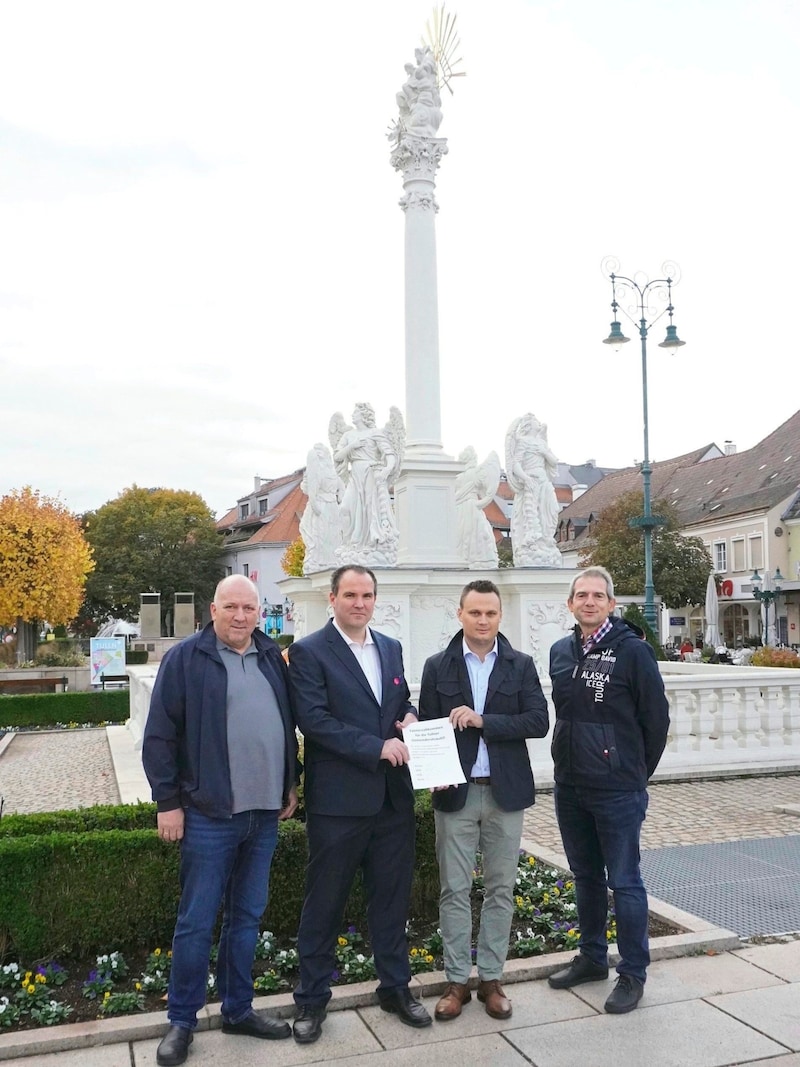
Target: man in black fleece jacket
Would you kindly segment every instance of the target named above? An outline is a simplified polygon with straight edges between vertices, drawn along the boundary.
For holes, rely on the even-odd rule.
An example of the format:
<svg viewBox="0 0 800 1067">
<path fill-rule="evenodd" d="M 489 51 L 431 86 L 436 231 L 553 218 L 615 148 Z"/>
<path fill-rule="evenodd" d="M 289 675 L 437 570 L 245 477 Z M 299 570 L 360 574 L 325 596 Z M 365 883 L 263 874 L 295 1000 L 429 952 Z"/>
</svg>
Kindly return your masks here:
<svg viewBox="0 0 800 1067">
<path fill-rule="evenodd" d="M 623 1013 L 633 1010 L 641 999 L 649 960 L 647 895 L 640 874 L 639 838 L 648 803 L 647 782 L 655 770 L 666 744 L 669 725 L 668 704 L 654 653 L 639 629 L 612 615 L 616 604 L 611 575 L 603 567 L 588 567 L 572 580 L 567 603 L 577 622 L 574 633 L 552 645 L 550 667 L 556 718 L 552 745 L 555 785 L 555 806 L 565 850 L 575 881 L 580 935 L 578 955 L 567 968 L 549 977 L 553 988 L 568 988 L 586 982 L 608 978 L 606 929 L 609 887 L 613 892 L 620 960 L 616 985 L 605 1004 L 606 1012 Z"/>
</svg>

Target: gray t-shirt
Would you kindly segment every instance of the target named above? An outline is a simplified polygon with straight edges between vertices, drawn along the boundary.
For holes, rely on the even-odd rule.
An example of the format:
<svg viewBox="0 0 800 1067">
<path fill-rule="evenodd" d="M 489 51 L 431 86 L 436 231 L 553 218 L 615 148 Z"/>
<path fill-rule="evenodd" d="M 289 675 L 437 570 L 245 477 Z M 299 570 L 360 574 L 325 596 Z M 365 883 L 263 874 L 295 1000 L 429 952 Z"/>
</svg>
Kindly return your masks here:
<svg viewBox="0 0 800 1067">
<path fill-rule="evenodd" d="M 217 646 L 228 674 L 226 713 L 229 767 L 232 791 L 232 814 L 256 809 L 279 810 L 283 807 L 285 733 L 278 702 L 271 684 L 258 668 L 258 654 L 254 644 L 242 655 L 218 640 Z"/>
</svg>

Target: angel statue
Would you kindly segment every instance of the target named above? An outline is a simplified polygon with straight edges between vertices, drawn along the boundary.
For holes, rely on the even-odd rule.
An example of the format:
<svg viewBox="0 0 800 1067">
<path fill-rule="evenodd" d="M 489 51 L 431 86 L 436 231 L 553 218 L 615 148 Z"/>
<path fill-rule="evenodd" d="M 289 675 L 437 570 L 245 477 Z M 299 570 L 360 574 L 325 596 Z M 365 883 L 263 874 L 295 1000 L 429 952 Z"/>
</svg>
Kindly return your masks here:
<svg viewBox="0 0 800 1067">
<path fill-rule="evenodd" d="M 532 414 L 528 413 L 512 421 L 506 435 L 506 473 L 509 484 L 515 493 L 510 532 L 515 566 L 561 567 L 561 557 L 554 540 L 558 519 L 558 504 L 552 481 L 557 472 L 558 460 L 549 448 L 547 440 L 547 427 Z"/>
<path fill-rule="evenodd" d="M 377 427 L 374 410 L 370 404 L 358 403 L 352 415 L 354 426 L 348 426 L 340 412 L 334 413 L 329 426 L 329 439 L 337 472 L 345 485 L 340 511 L 342 542 L 336 553 L 339 563 L 355 563 L 367 566 L 393 566 L 397 563 L 398 533 L 390 492 L 400 471 L 405 447 L 405 429 L 402 416 L 396 407 L 391 407 L 389 420 L 383 428 Z"/>
<path fill-rule="evenodd" d="M 300 533 L 305 546 L 305 555 L 303 569 L 305 575 L 336 567 L 338 562 L 336 553 L 341 544 L 341 528 L 339 516 L 339 504 L 345 488 L 335 469 L 330 451 L 323 443 L 316 443 L 309 452 L 301 489 L 308 497 L 308 502 L 300 521 Z"/>
<path fill-rule="evenodd" d="M 483 510 L 494 498 L 500 478 L 500 460 L 493 450 L 479 466 L 474 447 L 469 446 L 463 450 L 458 460 L 466 465 L 455 481 L 455 493 L 459 553 L 466 561 L 469 569 L 490 569 L 498 567 L 498 554 L 493 530 Z"/>
</svg>

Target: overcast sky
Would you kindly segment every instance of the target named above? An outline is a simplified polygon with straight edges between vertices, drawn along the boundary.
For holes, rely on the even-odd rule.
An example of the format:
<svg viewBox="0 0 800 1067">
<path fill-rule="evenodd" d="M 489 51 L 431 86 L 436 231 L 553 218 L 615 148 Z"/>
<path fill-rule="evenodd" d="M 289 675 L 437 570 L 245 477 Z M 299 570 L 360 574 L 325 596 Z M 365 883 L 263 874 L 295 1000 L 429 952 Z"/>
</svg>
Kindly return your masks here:
<svg viewBox="0 0 800 1067">
<path fill-rule="evenodd" d="M 189 0 L 0 0 L 0 493 L 29 484 L 81 511 L 98 507 L 132 484 L 198 491 L 217 514 L 250 490 L 254 475 L 278 476 L 304 464 L 310 445 L 326 438 L 329 415 L 367 399 L 384 422 L 392 403 L 405 410 L 402 188 L 385 135 L 405 73 L 433 7 L 429 0 Z M 681 265 L 674 320 L 686 345 L 674 356 L 658 348 L 667 321 L 654 325 L 648 349 L 651 458 L 664 459 L 713 441 L 749 448 L 800 407 L 796 325 L 800 108 L 800 6 L 793 0 L 452 0 L 466 73 L 445 96 L 441 134 L 450 146 L 436 180 L 443 444 L 455 455 L 467 444 L 501 453 L 508 423 L 529 409 L 549 424 L 550 444 L 561 460 L 622 467 L 642 458 L 641 365 L 637 335 L 616 360 L 600 342 L 609 330 L 611 291 L 599 268 L 605 255 L 617 255 L 623 272 L 658 277 L 665 259 Z"/>
</svg>

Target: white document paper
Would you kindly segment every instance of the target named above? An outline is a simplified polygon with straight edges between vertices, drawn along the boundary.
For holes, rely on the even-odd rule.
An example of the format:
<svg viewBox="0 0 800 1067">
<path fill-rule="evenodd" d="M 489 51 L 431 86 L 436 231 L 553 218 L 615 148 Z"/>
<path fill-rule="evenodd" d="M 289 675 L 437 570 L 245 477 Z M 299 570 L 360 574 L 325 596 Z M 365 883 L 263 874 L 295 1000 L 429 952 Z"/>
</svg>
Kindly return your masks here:
<svg viewBox="0 0 800 1067">
<path fill-rule="evenodd" d="M 454 729 L 448 718 L 413 723 L 403 729 L 402 737 L 409 750 L 410 758 L 409 767 L 414 790 L 466 783 L 466 779 L 462 770 L 456 744 Z"/>
</svg>

